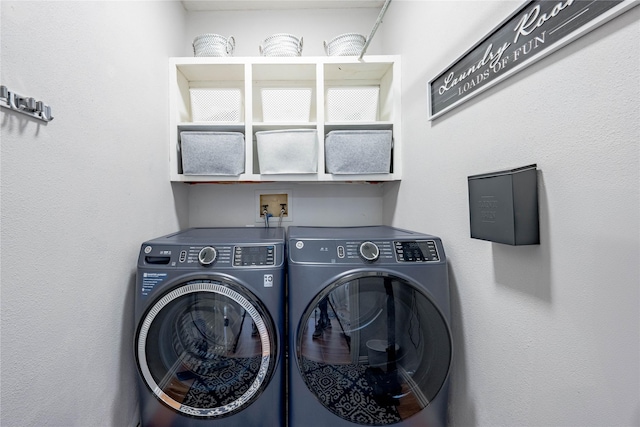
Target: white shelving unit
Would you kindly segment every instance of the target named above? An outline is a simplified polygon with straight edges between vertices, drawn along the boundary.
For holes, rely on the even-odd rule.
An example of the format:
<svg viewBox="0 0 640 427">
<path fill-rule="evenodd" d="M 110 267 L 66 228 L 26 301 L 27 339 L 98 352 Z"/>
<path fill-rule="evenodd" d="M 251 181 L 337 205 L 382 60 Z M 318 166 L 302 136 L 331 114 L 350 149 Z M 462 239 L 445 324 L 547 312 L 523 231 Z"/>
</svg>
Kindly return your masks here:
<svg viewBox="0 0 640 427">
<path fill-rule="evenodd" d="M 342 182 L 365 181 L 371 182 L 400 180 L 402 175 L 401 167 L 402 143 L 401 133 L 400 56 L 365 56 L 361 61 L 356 57 L 195 57 L 170 59 L 170 168 L 171 181 L 182 182 L 270 182 L 277 181 L 300 182 Z M 324 141 L 326 133 L 333 130 L 363 130 L 392 130 L 393 146 L 390 172 L 382 174 L 330 174 L 325 172 Z M 230 131 L 243 133 L 245 137 L 245 172 L 238 176 L 202 175 L 183 175 L 180 153 L 180 135 L 181 131 Z M 316 129 L 318 138 L 318 172 L 313 174 L 260 174 L 255 135 L 257 131 L 278 130 L 285 129 Z M 379 86 L 378 120 L 371 122 L 326 122 L 326 94 L 330 87 Z M 232 88 L 241 92 L 242 103 L 239 122 L 192 122 L 190 95 L 191 88 Z M 264 122 L 263 117 L 261 93 L 263 88 L 301 88 L 311 88 L 311 104 L 309 120 L 302 122 Z"/>
</svg>

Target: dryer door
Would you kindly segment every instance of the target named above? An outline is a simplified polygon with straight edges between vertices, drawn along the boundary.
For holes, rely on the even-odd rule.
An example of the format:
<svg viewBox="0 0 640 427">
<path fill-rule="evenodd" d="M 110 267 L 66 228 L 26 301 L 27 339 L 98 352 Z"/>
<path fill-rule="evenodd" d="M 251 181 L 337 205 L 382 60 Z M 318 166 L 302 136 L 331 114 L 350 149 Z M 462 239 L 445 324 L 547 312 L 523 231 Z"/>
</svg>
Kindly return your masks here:
<svg viewBox="0 0 640 427">
<path fill-rule="evenodd" d="M 385 425 L 400 422 L 421 411 L 436 397 L 447 379 L 452 357 L 452 343 L 448 325 L 443 315 L 427 294 L 414 284 L 401 278 L 377 273 L 348 276 L 326 287 L 306 309 L 299 325 L 296 346 L 297 366 L 308 388 L 327 409 L 347 421 L 365 425 Z"/>
<path fill-rule="evenodd" d="M 218 280 L 193 280 L 180 285 L 157 300 L 146 314 L 138 328 L 136 339 L 136 355 L 140 372 L 147 385 L 161 401 L 178 412 L 197 417 L 222 417 L 241 411 L 254 401 L 268 384 L 275 367 L 277 346 L 274 324 L 261 303 L 246 288 L 222 279 Z"/>
</svg>

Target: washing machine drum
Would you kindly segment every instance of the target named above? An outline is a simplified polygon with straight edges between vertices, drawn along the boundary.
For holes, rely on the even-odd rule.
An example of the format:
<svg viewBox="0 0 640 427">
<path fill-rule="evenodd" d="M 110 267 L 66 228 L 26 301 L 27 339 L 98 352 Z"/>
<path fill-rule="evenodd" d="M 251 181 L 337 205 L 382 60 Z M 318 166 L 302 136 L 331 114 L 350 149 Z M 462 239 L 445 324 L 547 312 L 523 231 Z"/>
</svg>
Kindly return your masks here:
<svg viewBox="0 0 640 427">
<path fill-rule="evenodd" d="M 167 293 L 150 306 L 138 329 L 136 341 L 136 353 L 139 370 L 147 385 L 161 401 L 178 412 L 191 416 L 207 418 L 228 416 L 244 409 L 260 395 L 269 382 L 275 367 L 277 344 L 273 322 L 260 302 L 247 289 L 225 280 L 195 280 L 184 283 Z"/>
<path fill-rule="evenodd" d="M 296 352 L 298 369 L 307 387 L 322 405 L 339 417 L 354 423 L 364 425 L 387 425 L 397 423 L 415 415 L 427 406 L 437 395 L 447 380 L 451 362 L 452 344 L 448 325 L 442 313 L 423 289 L 409 281 L 392 275 L 362 274 L 338 280 L 318 294 L 304 312 L 298 329 Z"/>
</svg>

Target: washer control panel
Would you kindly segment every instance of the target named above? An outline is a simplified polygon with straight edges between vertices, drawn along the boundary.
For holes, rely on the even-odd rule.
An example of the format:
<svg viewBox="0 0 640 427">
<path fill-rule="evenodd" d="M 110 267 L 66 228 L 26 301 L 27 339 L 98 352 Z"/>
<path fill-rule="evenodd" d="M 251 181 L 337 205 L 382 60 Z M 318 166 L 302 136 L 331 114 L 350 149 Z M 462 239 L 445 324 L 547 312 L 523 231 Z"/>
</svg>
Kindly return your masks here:
<svg viewBox="0 0 640 427">
<path fill-rule="evenodd" d="M 232 268 L 261 268 L 282 265 L 285 252 L 282 244 L 274 244 L 265 243 L 261 244 L 223 245 L 208 245 L 204 244 L 191 246 L 179 245 L 171 246 L 167 245 L 161 246 L 146 245 L 142 249 L 139 260 L 139 265 L 146 266 L 153 266 L 157 268 L 200 268 L 205 269 Z"/>
<path fill-rule="evenodd" d="M 191 266 L 196 263 L 204 267 L 216 265 L 222 265 L 230 263 L 231 257 L 231 247 L 227 246 L 190 246 L 187 248 L 182 248 L 179 255 L 179 265 Z"/>
<path fill-rule="evenodd" d="M 374 242 L 367 241 L 360 244 L 359 249 L 359 253 L 362 258 L 366 261 L 371 262 L 376 261 L 380 255 L 380 251 L 378 247 Z"/>
<path fill-rule="evenodd" d="M 234 248 L 233 267 L 269 266 L 275 265 L 275 246 L 269 245 L 271 246 L 237 246 Z"/>
<path fill-rule="evenodd" d="M 202 248 L 198 254 L 198 260 L 201 265 L 209 265 L 213 263 L 216 259 L 217 255 L 217 252 L 215 248 L 208 246 L 203 248 Z"/>
</svg>

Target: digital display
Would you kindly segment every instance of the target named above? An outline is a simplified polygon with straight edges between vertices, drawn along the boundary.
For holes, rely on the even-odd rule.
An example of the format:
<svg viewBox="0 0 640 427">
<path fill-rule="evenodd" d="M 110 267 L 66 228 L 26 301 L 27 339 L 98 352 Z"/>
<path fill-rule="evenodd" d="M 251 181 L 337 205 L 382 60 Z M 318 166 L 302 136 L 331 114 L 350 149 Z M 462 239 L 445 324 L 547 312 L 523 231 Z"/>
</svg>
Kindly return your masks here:
<svg viewBox="0 0 640 427">
<path fill-rule="evenodd" d="M 439 261 L 439 258 L 436 247 L 435 242 L 431 240 L 425 241 L 413 241 L 395 242 L 396 258 L 398 262 L 416 262 L 435 261 Z"/>
<path fill-rule="evenodd" d="M 235 247 L 234 252 L 234 257 L 233 266 L 256 266 L 275 265 L 275 246 L 247 246 L 245 247 Z"/>
</svg>

